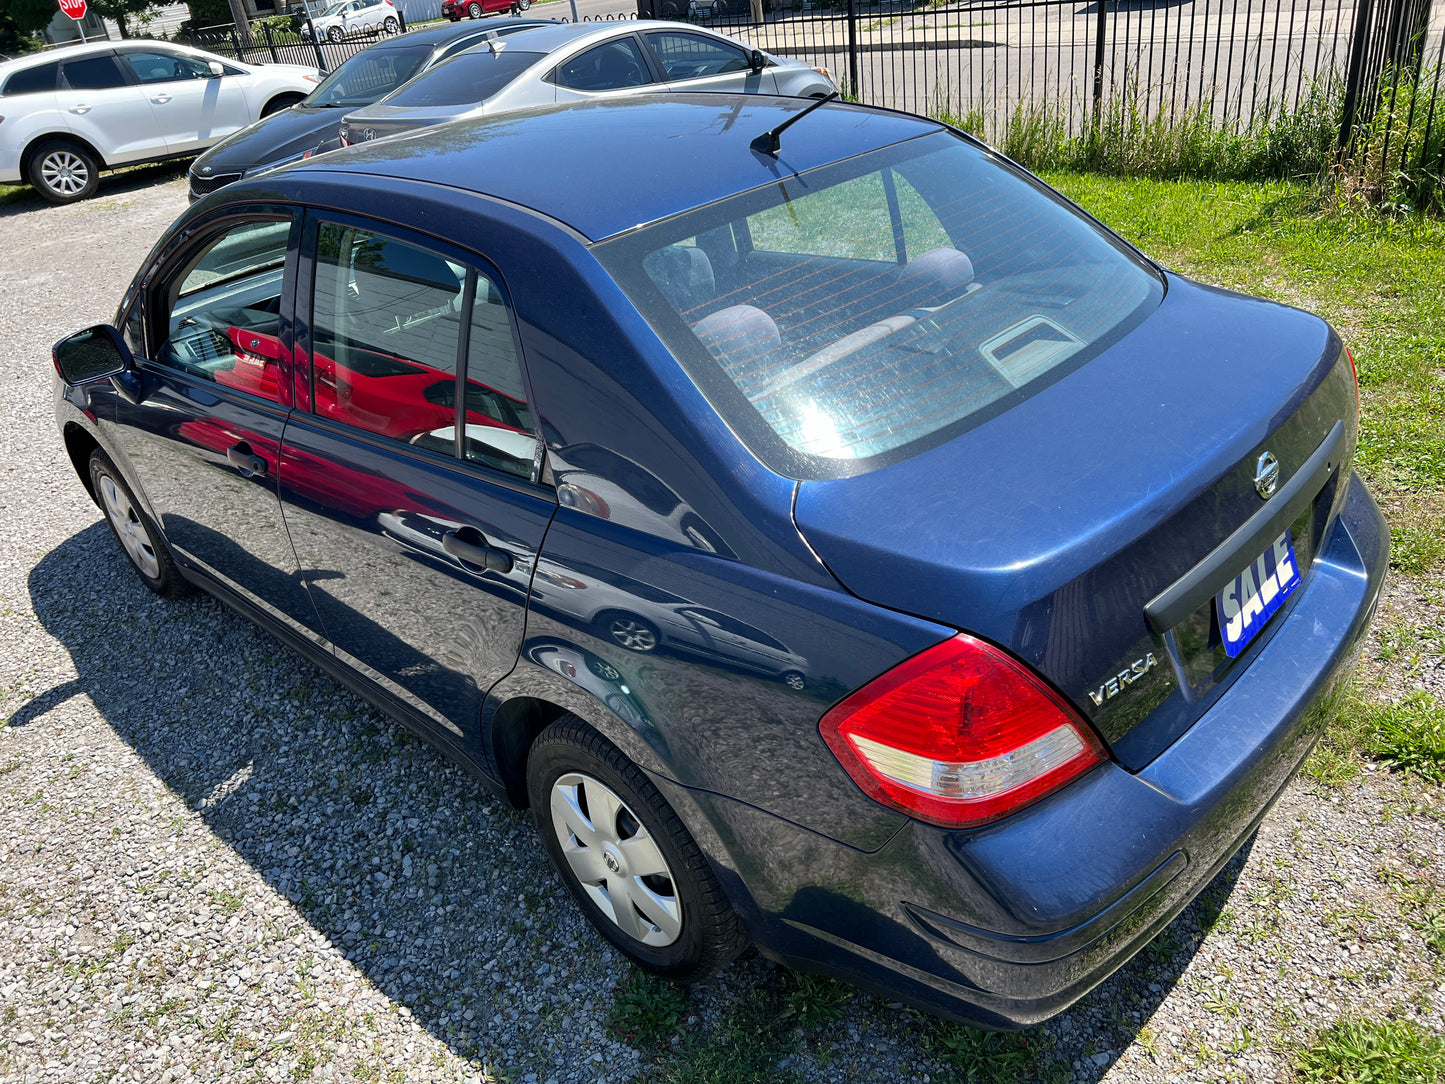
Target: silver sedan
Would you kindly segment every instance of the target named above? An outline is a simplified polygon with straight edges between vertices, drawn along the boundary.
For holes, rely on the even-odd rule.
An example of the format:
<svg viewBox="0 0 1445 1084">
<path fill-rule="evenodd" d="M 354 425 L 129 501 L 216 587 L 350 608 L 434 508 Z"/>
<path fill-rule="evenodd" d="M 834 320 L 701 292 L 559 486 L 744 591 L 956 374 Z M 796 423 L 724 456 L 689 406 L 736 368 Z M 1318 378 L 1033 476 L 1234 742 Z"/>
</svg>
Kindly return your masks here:
<svg viewBox="0 0 1445 1084">
<path fill-rule="evenodd" d="M 350 114 L 341 124 L 341 143 L 348 145 L 459 119 L 552 103 L 658 91 L 724 91 L 823 97 L 837 90 L 827 70 L 770 55 L 708 28 L 670 22 L 638 20 L 620 24 L 562 24 L 523 32 L 469 50 L 421 74 L 377 102 Z"/>
</svg>

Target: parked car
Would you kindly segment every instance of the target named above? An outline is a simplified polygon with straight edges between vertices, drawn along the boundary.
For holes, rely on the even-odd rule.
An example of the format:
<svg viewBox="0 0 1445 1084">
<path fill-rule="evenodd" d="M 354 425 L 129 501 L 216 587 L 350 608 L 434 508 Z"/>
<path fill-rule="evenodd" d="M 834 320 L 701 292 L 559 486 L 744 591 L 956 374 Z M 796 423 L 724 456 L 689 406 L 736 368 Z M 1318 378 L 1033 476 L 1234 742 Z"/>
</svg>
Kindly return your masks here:
<svg viewBox="0 0 1445 1084">
<path fill-rule="evenodd" d="M 1200 891 L 1251 833 L 1309 751 L 1348 677 L 1387 568 L 1388 530 L 1353 468 L 1359 402 L 1352 360 L 1326 322 L 1298 310 L 1202 286 L 1160 268 L 994 151 L 936 121 L 861 106 L 758 95 L 678 94 L 573 104 L 460 123 L 279 168 L 196 202 L 158 242 L 108 324 L 57 344 L 55 411 L 68 455 L 146 587 L 165 596 L 204 586 L 416 730 L 535 818 L 558 875 L 599 932 L 637 964 L 680 981 L 703 977 L 752 941 L 773 958 L 854 980 L 927 1009 L 994 1027 L 1029 1025 L 1063 1009 L 1138 951 Z M 677 651 L 601 621 L 591 591 L 611 610 L 712 623 Z M 778 680 L 784 655 L 806 679 Z"/>
<path fill-rule="evenodd" d="M 498 19 L 481 26 L 435 26 L 384 39 L 347 59 L 326 77 L 305 99 L 273 113 L 216 144 L 192 164 L 189 173 L 189 196 L 192 201 L 243 176 L 314 153 L 339 138 L 340 119 L 352 110 L 379 100 L 414 75 L 476 44 L 529 29 L 553 24 L 547 19 Z"/>
<path fill-rule="evenodd" d="M 470 19 L 479 19 L 485 14 L 508 13 L 515 14 L 526 11 L 530 8 L 532 0 L 444 0 L 441 7 L 441 12 L 444 17 L 453 22 L 460 21 L 464 16 Z"/>
<path fill-rule="evenodd" d="M 253 66 L 183 46 L 149 40 L 72 46 L 0 63 L 0 184 L 30 183 L 43 198 L 60 204 L 92 196 L 101 171 L 124 165 L 195 154 L 228 135 L 305 97 L 321 80 L 317 68 L 285 64 Z"/>
<path fill-rule="evenodd" d="M 301 25 L 300 34 L 303 39 L 310 40 L 314 29 L 315 36 L 337 42 L 347 35 L 368 34 L 396 34 L 400 26 L 397 10 L 391 0 L 340 0 Z"/>
<path fill-rule="evenodd" d="M 417 76 L 397 90 L 342 120 L 341 145 L 366 141 L 453 120 L 564 101 L 662 91 L 726 91 L 820 97 L 837 91 L 826 68 L 813 68 L 794 60 L 775 58 L 709 29 L 659 21 L 638 20 L 620 23 L 562 24 L 532 31 L 506 41 L 478 46 Z"/>
</svg>

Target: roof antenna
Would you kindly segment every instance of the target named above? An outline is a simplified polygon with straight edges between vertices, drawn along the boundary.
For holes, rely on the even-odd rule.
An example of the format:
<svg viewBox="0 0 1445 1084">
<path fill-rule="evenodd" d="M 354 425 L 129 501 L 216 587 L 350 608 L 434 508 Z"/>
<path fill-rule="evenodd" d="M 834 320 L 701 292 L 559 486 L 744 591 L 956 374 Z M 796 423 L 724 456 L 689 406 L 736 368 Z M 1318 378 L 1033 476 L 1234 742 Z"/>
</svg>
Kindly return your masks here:
<svg viewBox="0 0 1445 1084">
<path fill-rule="evenodd" d="M 815 101 L 804 109 L 775 128 L 755 138 L 750 144 L 751 149 L 768 155 L 777 156 L 781 148 L 780 136 L 784 130 L 824 104 L 841 97 L 837 90 Z"/>
</svg>

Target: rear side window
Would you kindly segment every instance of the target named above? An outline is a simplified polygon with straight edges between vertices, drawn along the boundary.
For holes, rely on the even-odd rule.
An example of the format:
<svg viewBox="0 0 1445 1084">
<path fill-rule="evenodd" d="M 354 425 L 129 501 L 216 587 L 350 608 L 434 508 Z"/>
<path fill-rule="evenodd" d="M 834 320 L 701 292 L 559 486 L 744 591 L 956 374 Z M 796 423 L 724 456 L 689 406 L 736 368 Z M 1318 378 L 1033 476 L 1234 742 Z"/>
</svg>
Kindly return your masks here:
<svg viewBox="0 0 1445 1084">
<path fill-rule="evenodd" d="M 553 76 L 553 81 L 562 86 L 581 91 L 604 91 L 642 85 L 652 82 L 647 65 L 637 44 L 630 36 L 595 47 L 559 65 Z"/>
<path fill-rule="evenodd" d="M 59 66 L 58 61 L 37 66 L 13 73 L 6 81 L 0 94 L 7 97 L 22 94 L 52 91 L 56 89 Z"/>
<path fill-rule="evenodd" d="M 502 89 L 528 68 L 543 59 L 545 54 L 515 51 L 503 48 L 479 47 L 475 50 L 463 53 L 428 70 L 385 100 L 385 105 L 411 108 L 456 106 L 483 102 Z"/>
<path fill-rule="evenodd" d="M 1141 321 L 1162 299 L 1162 282 L 1142 259 L 1056 199 L 974 146 L 951 134 L 939 133 L 778 182 L 601 244 L 595 251 L 722 414 L 766 462 L 782 473 L 803 478 L 843 476 L 905 458 L 995 416 L 1082 365 Z"/>
<path fill-rule="evenodd" d="M 533 477 L 539 448 L 526 398 L 509 315 L 499 289 L 488 276 L 425 248 L 351 226 L 323 223 L 319 226 L 313 304 L 313 377 L 315 411 L 335 421 L 444 457 L 455 457 L 528 479 Z"/>
<path fill-rule="evenodd" d="M 111 89 L 126 85 L 126 81 L 112 55 L 99 56 L 65 62 L 62 68 L 63 83 L 71 90 L 96 90 Z"/>
</svg>

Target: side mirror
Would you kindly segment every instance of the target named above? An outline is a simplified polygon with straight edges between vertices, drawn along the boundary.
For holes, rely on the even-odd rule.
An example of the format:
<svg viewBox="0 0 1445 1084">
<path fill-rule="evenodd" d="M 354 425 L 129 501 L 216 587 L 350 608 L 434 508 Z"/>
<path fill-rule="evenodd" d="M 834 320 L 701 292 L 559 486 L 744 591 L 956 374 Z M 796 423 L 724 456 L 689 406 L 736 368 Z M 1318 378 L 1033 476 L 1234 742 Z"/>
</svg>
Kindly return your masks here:
<svg viewBox="0 0 1445 1084">
<path fill-rule="evenodd" d="M 752 73 L 756 74 L 762 71 L 766 66 L 766 60 L 761 50 L 753 49 L 749 56 L 749 67 Z"/>
<path fill-rule="evenodd" d="M 225 70 L 222 64 L 217 61 L 210 61 L 208 65 L 211 77 L 216 78 L 224 76 Z"/>
<path fill-rule="evenodd" d="M 69 386 L 73 387 L 120 375 L 132 367 L 133 357 L 117 330 L 109 325 L 96 325 L 60 341 L 53 347 L 52 354 L 54 365 L 62 380 Z"/>
</svg>

